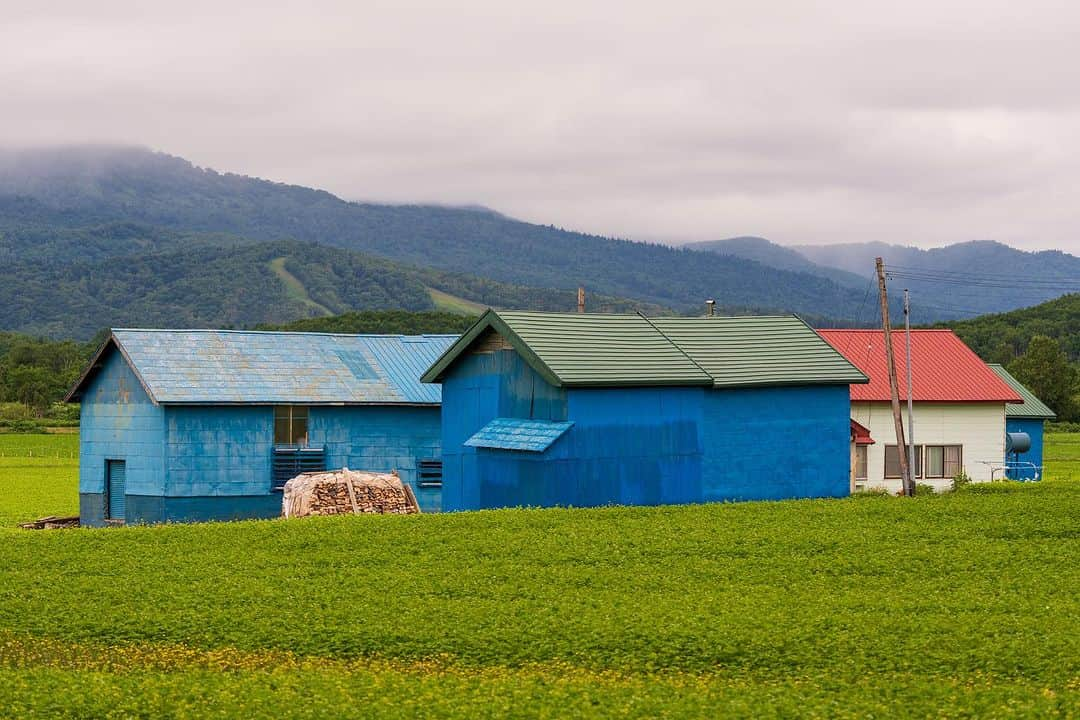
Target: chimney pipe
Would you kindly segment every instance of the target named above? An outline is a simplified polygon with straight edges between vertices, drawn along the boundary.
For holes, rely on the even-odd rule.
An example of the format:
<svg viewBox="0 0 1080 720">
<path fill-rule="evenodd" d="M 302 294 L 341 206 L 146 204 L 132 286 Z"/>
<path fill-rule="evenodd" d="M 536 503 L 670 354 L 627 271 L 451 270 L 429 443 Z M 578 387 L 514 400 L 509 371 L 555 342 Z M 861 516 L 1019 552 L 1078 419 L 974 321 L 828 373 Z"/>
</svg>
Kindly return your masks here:
<svg viewBox="0 0 1080 720">
<path fill-rule="evenodd" d="M 577 313 L 585 313 L 585 291 L 584 287 L 579 287 L 577 295 Z"/>
<path fill-rule="evenodd" d="M 715 309 L 715 299 L 707 299 L 706 302 L 707 311 L 706 314 L 707 317 L 713 317 Z"/>
</svg>

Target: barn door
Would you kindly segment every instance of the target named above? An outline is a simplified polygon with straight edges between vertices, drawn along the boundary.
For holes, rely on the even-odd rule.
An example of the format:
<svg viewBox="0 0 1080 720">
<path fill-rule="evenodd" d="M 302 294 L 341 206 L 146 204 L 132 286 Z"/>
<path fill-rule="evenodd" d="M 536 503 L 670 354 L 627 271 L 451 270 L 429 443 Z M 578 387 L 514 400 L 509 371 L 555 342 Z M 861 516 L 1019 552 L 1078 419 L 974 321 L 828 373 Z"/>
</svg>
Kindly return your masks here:
<svg viewBox="0 0 1080 720">
<path fill-rule="evenodd" d="M 125 501 L 126 467 L 125 460 L 107 460 L 107 498 L 108 508 L 107 519 L 124 521 L 125 515 Z"/>
</svg>

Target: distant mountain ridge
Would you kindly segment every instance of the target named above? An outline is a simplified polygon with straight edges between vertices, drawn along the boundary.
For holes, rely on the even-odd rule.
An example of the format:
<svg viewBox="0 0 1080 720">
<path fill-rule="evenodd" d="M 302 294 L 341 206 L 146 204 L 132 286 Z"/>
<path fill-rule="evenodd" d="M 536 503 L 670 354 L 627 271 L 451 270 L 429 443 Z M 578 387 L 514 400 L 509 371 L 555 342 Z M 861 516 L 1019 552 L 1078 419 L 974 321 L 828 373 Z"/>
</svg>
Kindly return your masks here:
<svg viewBox="0 0 1080 720">
<path fill-rule="evenodd" d="M 913 308 L 922 310 L 920 321 L 925 321 L 944 310 L 950 310 L 960 317 L 971 317 L 979 314 L 1004 312 L 1045 302 L 1066 293 L 1080 291 L 1080 258 L 1060 251 L 1023 251 L 995 241 L 981 240 L 959 243 L 940 248 L 924 249 L 878 243 L 850 244 L 831 246 L 801 246 L 794 248 L 814 262 L 843 269 L 872 268 L 875 257 L 884 257 L 886 268 L 915 277 L 896 278 L 893 286 L 911 289 Z"/>
<path fill-rule="evenodd" d="M 894 292 L 906 288 L 911 291 L 913 312 L 920 322 L 1004 312 L 1045 302 L 1068 292 L 1080 292 L 1080 258 L 1060 251 L 1030 252 L 1016 249 L 995 241 L 971 241 L 928 250 L 876 242 L 813 246 L 805 245 L 786 247 L 757 237 L 739 237 L 684 246 L 696 250 L 735 255 L 786 269 L 794 269 L 828 278 L 841 285 L 857 288 L 873 284 L 875 257 L 882 257 L 897 276 L 891 283 Z M 913 277 L 900 277 L 901 272 Z"/>
<path fill-rule="evenodd" d="M 297 239 L 361 252 L 408 264 L 537 288 L 573 289 L 583 284 L 590 293 L 627 298 L 686 312 L 698 311 L 708 297 L 730 311 L 795 311 L 810 317 L 843 318 L 859 300 L 858 292 L 819 276 L 775 268 L 742 258 L 721 255 L 703 260 L 702 253 L 660 245 L 617 240 L 513 220 L 488 210 L 347 202 L 327 192 L 197 168 L 183 159 L 138 148 L 62 148 L 0 153 L 0 201 L 21 206 L 20 231 L 31 225 L 75 227 L 106 223 L 138 223 L 177 231 L 227 234 L 251 240 Z"/>
<path fill-rule="evenodd" d="M 689 249 L 745 258 L 779 269 L 816 275 L 827 278 L 843 286 L 859 288 L 864 286 L 866 282 L 865 275 L 814 262 L 798 251 L 756 236 L 741 236 L 721 240 L 698 242 L 681 246 Z"/>
<path fill-rule="evenodd" d="M 869 294 L 873 254 L 884 254 L 889 264 L 1019 273 L 1018 277 L 1046 277 L 1054 264 L 1062 283 L 1080 282 L 1080 260 L 1064 253 L 1029 254 L 995 243 L 970 243 L 931 252 L 871 244 L 820 248 L 786 248 L 752 236 L 677 247 L 608 238 L 518 221 L 486 208 L 347 202 L 325 191 L 199 168 L 181 158 L 133 147 L 66 147 L 18 151 L 0 150 L 0 264 L 7 264 L 5 293 L 20 309 L 0 317 L 0 327 L 57 334 L 77 327 L 80 334 L 103 317 L 129 325 L 123 318 L 137 317 L 160 324 L 286 322 L 315 313 L 376 309 L 470 308 L 485 304 L 570 310 L 577 286 L 586 286 L 590 308 L 644 309 L 648 312 L 700 313 L 705 299 L 716 299 L 721 313 L 796 312 L 817 325 L 868 324 L 876 315 Z M 1013 309 L 1054 297 L 1052 289 L 979 287 L 974 291 L 928 282 L 910 281 L 918 321 L 926 322 Z M 272 296 L 284 291 L 285 304 L 270 303 L 272 318 L 237 307 L 223 315 L 206 315 L 207 301 L 178 279 L 179 267 L 194 277 L 199 270 L 188 257 L 213 263 L 225 284 L 274 287 Z M 288 268 L 296 266 L 332 285 L 367 282 L 375 295 L 342 291 L 325 303 Z M 253 245 L 295 240 L 300 243 L 276 266 L 241 266 Z M 113 279 L 129 293 L 97 305 L 86 299 L 93 312 L 72 320 L 81 306 L 55 289 L 66 287 L 78 298 Z M 419 305 L 411 290 L 393 291 L 393 279 L 404 278 L 426 289 L 430 304 Z M 344 273 L 332 267 L 314 270 L 323 252 L 338 250 Z M 366 280 L 362 267 L 379 267 L 384 276 Z M 374 292 L 386 280 L 390 289 L 384 297 Z M 145 297 L 146 307 L 124 298 Z M 160 261 L 168 255 L 176 266 Z"/>
<path fill-rule="evenodd" d="M 219 235 L 183 234 L 124 224 L 118 228 L 159 250 L 57 264 L 31 261 L 0 263 L 0 329 L 50 337 L 86 339 L 109 326 L 174 327 L 245 327 L 348 313 L 354 310 L 456 311 L 489 305 L 518 309 L 570 310 L 576 301 L 576 291 L 525 287 L 480 278 L 407 266 L 345 250 L 296 241 L 250 242 Z M 600 295 L 590 295 L 589 306 L 598 311 L 629 312 L 638 307 L 655 315 L 669 312 L 663 307 Z"/>
</svg>

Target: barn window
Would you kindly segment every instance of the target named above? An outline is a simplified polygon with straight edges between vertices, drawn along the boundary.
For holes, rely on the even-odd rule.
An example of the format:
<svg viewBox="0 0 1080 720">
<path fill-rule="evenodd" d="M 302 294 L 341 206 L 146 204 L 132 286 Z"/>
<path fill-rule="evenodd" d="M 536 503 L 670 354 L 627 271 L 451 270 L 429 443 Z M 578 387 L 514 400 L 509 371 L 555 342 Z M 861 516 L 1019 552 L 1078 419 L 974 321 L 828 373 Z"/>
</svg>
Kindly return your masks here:
<svg viewBox="0 0 1080 720">
<path fill-rule="evenodd" d="M 961 471 L 962 445 L 940 445 L 938 446 L 927 446 L 925 450 L 926 454 L 926 477 L 933 478 L 953 478 Z"/>
<path fill-rule="evenodd" d="M 868 476 L 868 446 L 864 445 L 858 445 L 855 450 L 855 481 L 866 481 Z"/>
<path fill-rule="evenodd" d="M 885 445 L 885 477 L 892 479 L 901 478 L 900 470 L 898 445 Z M 923 446 L 919 445 L 915 445 L 915 465 L 913 477 L 918 478 L 923 477 Z"/>
<path fill-rule="evenodd" d="M 418 474 L 417 483 L 420 488 L 442 488 L 442 461 L 438 459 L 428 458 L 418 460 Z"/>
<path fill-rule="evenodd" d="M 275 406 L 274 411 L 274 445 L 287 445 L 303 447 L 308 445 L 308 408 L 301 406 Z"/>
</svg>

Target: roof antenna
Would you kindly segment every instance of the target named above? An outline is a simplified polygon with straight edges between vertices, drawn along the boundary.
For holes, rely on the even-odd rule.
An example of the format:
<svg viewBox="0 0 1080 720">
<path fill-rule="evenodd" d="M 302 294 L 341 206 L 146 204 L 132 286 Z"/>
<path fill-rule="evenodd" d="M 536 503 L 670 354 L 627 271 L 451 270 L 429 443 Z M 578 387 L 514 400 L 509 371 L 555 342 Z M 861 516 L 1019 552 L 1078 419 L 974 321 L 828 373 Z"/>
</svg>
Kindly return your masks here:
<svg viewBox="0 0 1080 720">
<path fill-rule="evenodd" d="M 712 317 L 714 316 L 716 300 L 709 298 L 711 299 L 706 300 L 706 317 Z"/>
</svg>

